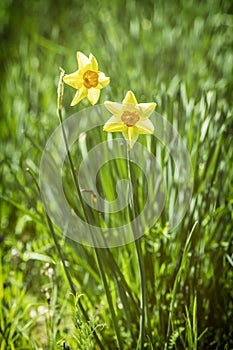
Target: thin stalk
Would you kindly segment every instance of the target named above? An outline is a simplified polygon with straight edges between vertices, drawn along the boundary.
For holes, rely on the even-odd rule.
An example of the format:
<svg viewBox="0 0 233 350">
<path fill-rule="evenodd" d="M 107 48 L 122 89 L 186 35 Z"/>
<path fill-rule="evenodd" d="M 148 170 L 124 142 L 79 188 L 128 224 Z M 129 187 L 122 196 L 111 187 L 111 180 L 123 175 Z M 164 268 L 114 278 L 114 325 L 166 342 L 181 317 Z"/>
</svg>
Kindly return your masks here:
<svg viewBox="0 0 233 350">
<path fill-rule="evenodd" d="M 135 300 L 134 298 L 131 290 L 126 281 L 122 272 L 116 262 L 109 248 L 104 248 L 107 249 L 109 257 L 109 263 L 114 265 L 112 267 L 112 272 L 116 277 L 116 279 L 118 274 L 120 280 L 124 286 L 125 290 L 130 298 L 136 310 L 139 311 L 138 302 L 137 304 L 138 300 L 139 299 Z"/>
<path fill-rule="evenodd" d="M 69 269 L 68 269 L 64 258 L 58 241 L 54 230 L 52 222 L 49 216 L 45 210 L 45 214 L 47 221 L 48 226 L 52 237 L 59 257 L 61 261 L 68 281 L 73 295 L 76 296 L 76 291 L 74 283 L 73 283 L 71 275 Z M 78 305 L 87 323 L 88 322 L 91 321 L 90 320 L 86 311 L 79 297 L 78 300 Z M 93 335 L 97 343 L 101 350 L 104 350 L 104 347 L 101 342 L 94 328 L 92 328 Z M 40 189 L 38 184 L 34 173 L 29 167 L 27 170 L 30 174 L 34 180 L 34 181 L 39 192 L 40 194 Z"/>
<path fill-rule="evenodd" d="M 118 293 L 122 303 L 127 323 L 128 326 L 131 334 L 132 340 L 131 346 L 134 347 L 137 342 L 136 336 L 134 331 L 133 329 L 133 325 L 132 316 L 130 312 L 129 303 L 127 299 L 127 297 L 126 292 L 121 284 L 118 280 L 116 276 L 114 276 L 115 283 L 118 290 Z"/>
<path fill-rule="evenodd" d="M 111 295 L 105 274 L 98 248 L 96 248 L 95 243 L 95 239 L 90 226 L 89 227 L 90 233 L 92 238 L 96 257 L 99 269 L 100 274 L 103 284 L 112 319 L 113 324 L 115 331 L 118 343 L 120 349 L 123 349 L 123 344 L 121 338 L 120 331 L 118 325 L 117 319 L 114 308 Z M 88 209 L 85 205 L 82 198 L 81 191 L 79 187 L 75 170 L 71 155 L 69 149 L 66 135 L 63 123 L 61 107 L 58 110 L 58 115 L 61 127 L 64 140 L 68 158 L 73 179 L 78 197 L 80 201 L 82 209 L 83 209 L 84 217 L 87 223 L 88 223 Z"/>
<path fill-rule="evenodd" d="M 135 237 L 134 243 L 135 245 L 137 257 L 138 266 L 139 270 L 140 286 L 140 329 L 139 333 L 140 345 L 140 350 L 143 350 L 144 346 L 145 333 L 146 305 L 146 287 L 145 270 L 143 260 L 143 256 L 140 241 Z M 135 210 L 133 192 L 132 194 L 132 200 L 129 206 L 129 212 L 132 229 L 134 235 L 135 229 L 133 222 L 133 221 L 135 217 Z M 128 170 L 129 182 L 131 185 L 132 173 L 133 169 L 130 160 L 130 151 L 131 150 L 127 149 L 127 162 Z"/>
<path fill-rule="evenodd" d="M 110 271 L 112 275 L 121 301 L 123 306 L 123 308 L 128 325 L 134 343 L 131 345 L 136 344 L 136 338 L 132 327 L 133 321 L 132 317 L 135 318 L 136 316 L 135 311 L 138 315 L 140 312 L 139 300 L 135 300 L 131 290 L 126 281 L 124 275 L 116 262 L 114 257 L 111 251 L 108 246 L 107 240 L 103 236 L 103 241 L 105 245 L 105 250 L 101 252 L 101 256 L 102 260 L 107 259 L 108 266 L 110 267 Z M 129 303 L 132 307 L 133 311 L 134 311 L 132 316 L 130 312 Z M 107 255 L 105 257 L 105 251 Z M 105 265 L 106 267 L 106 262 Z"/>
</svg>

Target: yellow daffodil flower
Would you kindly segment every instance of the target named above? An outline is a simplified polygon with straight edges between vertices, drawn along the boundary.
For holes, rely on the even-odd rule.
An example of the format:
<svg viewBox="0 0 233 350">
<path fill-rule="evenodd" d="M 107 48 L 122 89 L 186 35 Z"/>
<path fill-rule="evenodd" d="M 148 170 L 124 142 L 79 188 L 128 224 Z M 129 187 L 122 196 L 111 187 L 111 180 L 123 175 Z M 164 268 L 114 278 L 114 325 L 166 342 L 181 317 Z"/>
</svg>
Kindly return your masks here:
<svg viewBox="0 0 233 350">
<path fill-rule="evenodd" d="M 121 132 L 126 140 L 129 148 L 132 148 L 137 139 L 140 134 L 152 134 L 154 130 L 154 127 L 151 121 L 148 119 L 156 107 L 156 103 L 138 103 L 134 94 L 132 91 L 128 91 L 122 103 L 123 104 L 119 103 L 107 101 L 104 103 L 106 108 L 114 115 L 104 124 L 104 131 L 111 132 Z"/>
<path fill-rule="evenodd" d="M 73 73 L 64 76 L 63 81 L 77 90 L 74 98 L 71 103 L 71 106 L 73 106 L 80 102 L 83 98 L 87 97 L 91 104 L 93 105 L 97 103 L 99 99 L 100 94 L 100 90 L 110 83 L 110 78 L 105 76 L 103 72 L 98 71 L 98 63 L 95 57 L 90 53 L 89 58 L 82 53 L 77 51 L 77 57 L 78 65 L 79 69 Z"/>
</svg>

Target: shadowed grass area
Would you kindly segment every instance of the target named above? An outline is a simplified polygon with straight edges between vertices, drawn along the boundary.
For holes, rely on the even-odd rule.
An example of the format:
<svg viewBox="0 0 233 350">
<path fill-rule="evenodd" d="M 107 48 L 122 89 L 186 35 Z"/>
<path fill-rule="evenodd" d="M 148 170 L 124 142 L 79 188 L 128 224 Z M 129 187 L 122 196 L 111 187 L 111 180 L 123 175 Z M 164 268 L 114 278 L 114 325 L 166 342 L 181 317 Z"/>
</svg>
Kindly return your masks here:
<svg viewBox="0 0 233 350">
<path fill-rule="evenodd" d="M 176 229 L 168 234 L 167 214 L 172 212 L 177 197 L 177 187 L 168 183 L 165 207 L 158 221 L 140 240 L 141 258 L 145 267 L 146 311 L 147 316 L 143 349 L 231 349 L 233 334 L 232 319 L 233 315 L 232 294 L 233 271 L 232 238 L 233 190 L 232 186 L 233 160 L 232 142 L 233 122 L 232 112 L 233 70 L 232 1 L 149 1 L 143 2 L 118 0 L 111 3 L 104 1 L 26 1 L 3 0 L 0 6 L 0 55 L 2 87 L 0 97 L 1 175 L 0 292 L 0 349 L 99 349 L 117 349 L 116 335 L 110 315 L 108 301 L 98 268 L 98 256 L 102 263 L 122 343 L 122 349 L 137 349 L 140 324 L 140 283 L 136 250 L 133 243 L 117 248 L 97 250 L 74 242 L 55 229 L 64 264 L 67 268 L 77 296 L 70 295 L 71 286 L 48 227 L 40 196 L 34 181 L 27 169 L 38 179 L 40 160 L 48 138 L 59 124 L 56 112 L 57 87 L 61 66 L 69 74 L 77 69 L 76 52 L 93 53 L 99 62 L 99 69 L 111 78 L 111 84 L 101 92 L 99 104 L 107 100 L 121 102 L 128 90 L 132 89 L 140 102 L 157 102 L 156 111 L 167 119 L 178 132 L 187 148 L 192 161 L 194 184 L 191 202 L 183 220 Z M 102 196 L 109 200 L 115 199 L 115 182 L 127 178 L 127 162 L 116 160 L 104 165 L 97 176 L 97 188 Z M 151 149 L 168 179 L 175 178 L 174 166 L 166 149 L 152 138 L 140 136 L 139 142 Z M 138 186 L 135 200 L 136 210 L 143 208 L 145 198 L 152 185 L 146 182 L 140 169 L 134 167 L 135 182 Z M 90 106 L 86 99 L 73 108 L 69 106 L 75 90 L 65 85 L 63 118 Z M 79 213 L 74 196 L 74 187 L 67 160 L 63 170 L 64 190 L 71 206 Z M 109 137 L 99 129 L 87 136 L 85 145 L 88 150 Z M 71 154 L 77 168 L 82 159 L 79 145 L 73 145 Z M 108 217 L 94 212 L 92 220 L 112 221 Z"/>
</svg>

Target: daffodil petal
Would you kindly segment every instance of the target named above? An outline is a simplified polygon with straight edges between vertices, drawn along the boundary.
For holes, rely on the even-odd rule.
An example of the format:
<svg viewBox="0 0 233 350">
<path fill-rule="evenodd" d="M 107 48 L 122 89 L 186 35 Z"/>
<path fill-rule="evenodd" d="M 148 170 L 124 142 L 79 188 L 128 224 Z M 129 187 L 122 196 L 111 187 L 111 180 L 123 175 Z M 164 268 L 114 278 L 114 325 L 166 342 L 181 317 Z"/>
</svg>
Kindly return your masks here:
<svg viewBox="0 0 233 350">
<path fill-rule="evenodd" d="M 137 107 L 141 112 L 141 116 L 142 114 L 141 118 L 142 120 L 145 119 L 149 118 L 149 117 L 153 112 L 157 104 L 155 103 L 141 103 L 137 105 Z"/>
<path fill-rule="evenodd" d="M 103 128 L 104 131 L 111 132 L 122 132 L 127 129 L 127 127 L 123 122 L 119 121 L 117 117 L 112 116 L 105 124 Z"/>
<path fill-rule="evenodd" d="M 135 127 L 126 127 L 128 128 L 124 131 L 122 133 L 125 139 L 126 139 L 130 149 L 131 148 L 132 148 L 136 141 L 139 135 L 138 129 Z"/>
<path fill-rule="evenodd" d="M 104 104 L 105 106 L 108 110 L 109 111 L 116 117 L 119 119 L 120 119 L 123 112 L 122 109 L 123 107 L 121 103 L 113 102 L 109 101 L 105 101 Z"/>
<path fill-rule="evenodd" d="M 80 74 L 79 70 L 77 71 L 75 71 L 75 72 L 68 75 L 66 75 L 63 77 L 63 81 L 68 85 L 73 87 L 73 88 L 77 89 L 81 88 L 82 84 L 83 84 L 82 77 Z"/>
<path fill-rule="evenodd" d="M 138 129 L 135 127 L 129 127 L 128 130 L 128 137 L 130 142 L 135 142 L 137 140 L 139 133 L 138 134 Z"/>
<path fill-rule="evenodd" d="M 134 94 L 132 91 L 128 91 L 122 103 L 125 104 L 134 104 L 134 105 L 138 104 L 138 103 Z"/>
<path fill-rule="evenodd" d="M 87 96 L 87 89 L 85 87 L 81 87 L 76 93 L 74 99 L 72 100 L 71 105 L 72 106 L 76 105 L 78 103 Z"/>
<path fill-rule="evenodd" d="M 77 54 L 77 58 L 79 69 L 82 69 L 89 64 L 90 64 L 90 61 L 88 57 L 83 54 L 83 53 L 78 51 Z"/>
<path fill-rule="evenodd" d="M 154 130 L 154 126 L 152 122 L 148 119 L 146 120 L 141 120 L 137 122 L 135 126 L 138 130 L 138 133 L 141 134 L 153 134 Z"/>
<path fill-rule="evenodd" d="M 91 87 L 93 88 L 88 89 L 88 91 L 87 95 L 88 99 L 92 105 L 95 105 L 98 101 L 100 94 L 100 90 L 96 88 L 95 88 Z"/>
<path fill-rule="evenodd" d="M 140 112 L 137 108 L 137 105 L 129 104 L 122 104 L 122 113 L 126 111 L 133 113 L 137 113 L 140 117 Z"/>
<path fill-rule="evenodd" d="M 94 71 L 97 71 L 98 73 L 98 63 L 95 57 L 91 54 L 89 56 L 90 65 L 90 69 Z"/>
<path fill-rule="evenodd" d="M 108 85 L 110 81 L 110 78 L 105 76 L 106 75 L 102 72 L 99 72 L 98 75 L 98 83 L 99 81 L 98 88 L 100 88 L 101 89 Z"/>
</svg>

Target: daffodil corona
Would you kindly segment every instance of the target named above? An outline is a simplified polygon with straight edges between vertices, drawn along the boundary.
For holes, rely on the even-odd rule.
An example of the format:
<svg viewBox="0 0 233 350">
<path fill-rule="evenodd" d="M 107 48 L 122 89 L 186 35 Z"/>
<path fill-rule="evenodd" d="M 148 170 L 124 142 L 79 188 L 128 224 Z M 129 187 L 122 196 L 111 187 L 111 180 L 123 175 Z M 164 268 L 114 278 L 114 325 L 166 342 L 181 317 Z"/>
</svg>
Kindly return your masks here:
<svg viewBox="0 0 233 350">
<path fill-rule="evenodd" d="M 148 119 L 156 107 L 156 103 L 138 103 L 134 94 L 132 91 L 128 91 L 122 103 L 123 104 L 119 103 L 107 101 L 104 103 L 106 108 L 114 115 L 104 124 L 104 131 L 111 132 L 121 132 L 126 140 L 129 148 L 132 148 L 137 139 L 140 134 L 153 134 L 154 128 L 152 122 Z"/>
<path fill-rule="evenodd" d="M 77 57 L 78 65 L 79 69 L 73 73 L 64 76 L 63 81 L 77 90 L 77 91 L 70 105 L 73 106 L 80 102 L 83 98 L 87 97 L 91 104 L 93 105 L 97 103 L 99 99 L 100 94 L 100 90 L 109 84 L 110 78 L 105 76 L 103 72 L 98 71 L 98 63 L 95 57 L 90 53 L 89 58 L 82 53 L 77 51 Z"/>
</svg>

